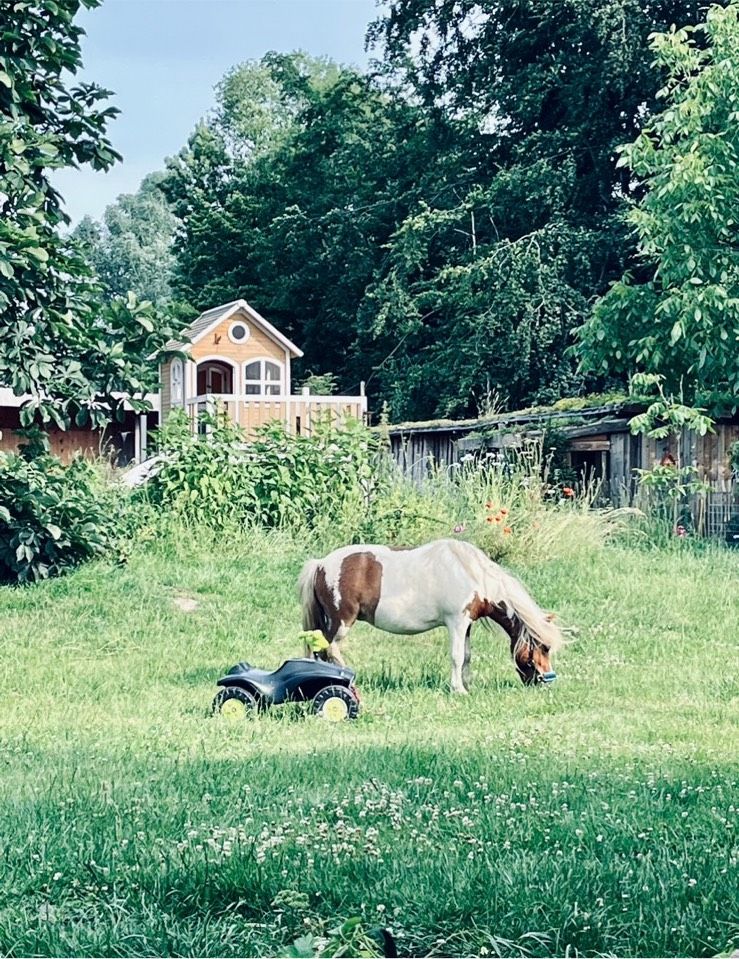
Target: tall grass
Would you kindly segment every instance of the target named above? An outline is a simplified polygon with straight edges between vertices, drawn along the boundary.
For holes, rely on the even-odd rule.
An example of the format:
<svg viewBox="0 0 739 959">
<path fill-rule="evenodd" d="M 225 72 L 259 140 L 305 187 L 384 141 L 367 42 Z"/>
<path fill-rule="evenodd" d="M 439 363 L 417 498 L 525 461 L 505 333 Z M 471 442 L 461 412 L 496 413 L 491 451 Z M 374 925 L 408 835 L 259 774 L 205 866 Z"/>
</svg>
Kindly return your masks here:
<svg viewBox="0 0 739 959">
<path fill-rule="evenodd" d="M 422 482 L 415 484 L 386 459 L 379 458 L 379 480 L 369 494 L 363 489 L 335 504 L 317 525 L 318 538 L 327 545 L 353 541 L 402 543 L 409 546 L 440 537 L 457 537 L 472 540 L 494 559 L 531 563 L 596 551 L 632 522 L 636 510 L 597 508 L 598 489 L 595 483 L 576 490 L 549 481 L 548 466 L 539 446 L 533 445 L 519 458 L 473 460 L 445 468 L 429 468 Z"/>
</svg>

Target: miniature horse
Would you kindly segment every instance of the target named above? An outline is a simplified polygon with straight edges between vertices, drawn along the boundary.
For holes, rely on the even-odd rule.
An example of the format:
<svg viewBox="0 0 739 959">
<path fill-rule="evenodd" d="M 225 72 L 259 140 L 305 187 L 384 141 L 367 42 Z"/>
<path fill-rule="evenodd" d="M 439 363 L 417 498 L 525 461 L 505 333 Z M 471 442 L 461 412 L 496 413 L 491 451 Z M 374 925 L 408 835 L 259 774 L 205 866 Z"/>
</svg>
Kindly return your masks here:
<svg viewBox="0 0 739 959">
<path fill-rule="evenodd" d="M 512 656 L 523 683 L 548 682 L 556 675 L 551 671 L 550 654 L 560 648 L 564 640 L 551 615 L 543 612 L 514 577 L 492 561 L 480 550 L 465 541 L 442 539 L 410 550 L 374 545 L 356 545 L 339 548 L 320 560 L 309 560 L 304 565 L 298 583 L 303 612 L 303 629 L 321 629 L 329 643 L 325 656 L 343 666 L 338 645 L 358 619 L 395 634 L 417 634 L 442 625 L 448 628 L 451 646 L 451 687 L 453 692 L 468 692 L 471 626 L 478 619 L 495 621 L 509 636 Z"/>
</svg>

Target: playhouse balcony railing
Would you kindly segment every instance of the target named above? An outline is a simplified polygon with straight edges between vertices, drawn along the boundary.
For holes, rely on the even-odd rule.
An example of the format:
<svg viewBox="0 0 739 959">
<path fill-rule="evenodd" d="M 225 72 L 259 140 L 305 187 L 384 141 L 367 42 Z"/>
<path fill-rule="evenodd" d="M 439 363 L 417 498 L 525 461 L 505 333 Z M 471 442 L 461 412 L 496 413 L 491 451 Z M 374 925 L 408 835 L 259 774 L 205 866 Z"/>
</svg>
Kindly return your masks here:
<svg viewBox="0 0 739 959">
<path fill-rule="evenodd" d="M 264 396 L 210 393 L 189 398 L 185 404 L 195 432 L 201 428 L 201 417 L 204 412 L 225 411 L 232 421 L 240 426 L 248 437 L 259 427 L 273 421 L 279 421 L 285 424 L 289 432 L 298 435 L 310 435 L 318 423 L 328 421 L 337 424 L 350 419 L 365 422 L 367 417 L 367 399 L 365 395 L 351 396 L 327 396 L 304 393 Z"/>
</svg>

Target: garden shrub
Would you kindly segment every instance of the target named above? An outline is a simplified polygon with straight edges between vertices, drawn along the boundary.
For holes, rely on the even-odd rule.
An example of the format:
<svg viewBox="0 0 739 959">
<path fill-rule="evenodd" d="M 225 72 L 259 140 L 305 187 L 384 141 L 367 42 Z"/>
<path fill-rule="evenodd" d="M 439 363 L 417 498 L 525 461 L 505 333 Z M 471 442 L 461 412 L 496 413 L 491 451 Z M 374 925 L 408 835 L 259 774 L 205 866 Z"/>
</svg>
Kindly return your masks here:
<svg viewBox="0 0 739 959">
<path fill-rule="evenodd" d="M 314 528 L 323 518 L 340 512 L 346 500 L 358 501 L 366 508 L 379 477 L 374 464 L 379 440 L 359 423 L 348 423 L 338 430 L 327 423 L 319 425 L 311 436 L 291 436 L 279 422 L 262 427 L 247 444 L 240 429 L 221 414 L 200 418 L 208 431 L 205 435 L 194 434 L 184 413 L 172 412 L 158 438 L 163 461 L 143 492 L 149 501 L 186 520 L 218 528 L 241 522 L 268 527 Z"/>
<path fill-rule="evenodd" d="M 32 582 L 52 576 L 104 552 L 113 546 L 121 516 L 114 488 L 100 477 L 94 466 L 80 458 L 65 467 L 57 457 L 46 454 L 27 457 L 9 453 L 0 453 L 0 582 L 11 583 Z"/>
<path fill-rule="evenodd" d="M 538 562 L 590 552 L 599 548 L 622 524 L 626 512 L 612 509 L 595 509 L 593 505 L 598 489 L 588 487 L 579 490 L 562 484 L 551 475 L 541 442 L 531 444 L 515 455 L 503 457 L 495 454 L 461 463 L 449 469 L 435 471 L 426 484 L 426 497 L 448 516 L 448 529 L 455 535 L 469 540 L 479 546 L 493 559 L 525 563 Z"/>
<path fill-rule="evenodd" d="M 240 430 L 222 415 L 207 420 L 209 434 L 196 436 L 184 414 L 172 413 L 161 435 L 162 465 L 142 495 L 172 518 L 218 529 L 243 524 L 311 533 L 311 548 L 327 550 L 343 543 L 360 542 L 416 545 L 440 537 L 460 537 L 476 543 L 494 559 L 518 561 L 542 560 L 598 548 L 613 529 L 617 512 L 592 510 L 593 491 L 579 492 L 552 479 L 539 442 L 515 457 L 486 456 L 448 469 L 432 471 L 420 487 L 401 474 L 383 447 L 382 434 L 355 423 L 333 430 L 327 423 L 311 436 L 290 436 L 280 424 L 267 425 L 247 445 Z"/>
</svg>

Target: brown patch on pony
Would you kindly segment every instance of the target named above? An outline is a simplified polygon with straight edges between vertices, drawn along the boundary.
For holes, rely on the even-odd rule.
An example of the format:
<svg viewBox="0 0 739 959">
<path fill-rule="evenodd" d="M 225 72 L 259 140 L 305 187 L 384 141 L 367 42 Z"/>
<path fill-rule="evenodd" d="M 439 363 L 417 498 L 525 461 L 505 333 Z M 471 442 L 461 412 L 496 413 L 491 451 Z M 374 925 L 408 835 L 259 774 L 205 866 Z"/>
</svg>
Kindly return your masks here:
<svg viewBox="0 0 739 959">
<path fill-rule="evenodd" d="M 318 566 L 314 580 L 314 595 L 317 607 L 321 614 L 322 622 L 315 622 L 313 628 L 320 628 L 330 641 L 341 623 L 334 624 L 336 618 L 332 592 L 328 586 L 324 566 Z"/>
<path fill-rule="evenodd" d="M 340 598 L 340 603 L 338 611 L 340 622 L 348 627 L 358 619 L 374 624 L 375 613 L 379 601 L 382 577 L 382 565 L 371 552 L 359 552 L 348 555 L 342 562 L 338 582 Z"/>
<path fill-rule="evenodd" d="M 325 568 L 321 565 L 317 568 L 314 581 L 314 593 L 317 605 L 322 613 L 323 622 L 316 624 L 315 628 L 321 628 L 329 643 L 333 641 L 342 626 L 350 627 L 358 618 L 373 624 L 376 608 L 379 602 L 382 573 L 382 567 L 371 552 L 357 552 L 346 557 L 342 562 L 339 574 L 338 584 L 339 604 L 336 606 L 336 598 L 327 581 Z"/>
<path fill-rule="evenodd" d="M 481 598 L 477 592 L 464 610 L 473 621 L 483 618 L 492 618 L 513 639 L 517 639 L 520 625 L 516 619 L 508 615 L 505 603 L 496 604 L 487 599 Z"/>
</svg>

